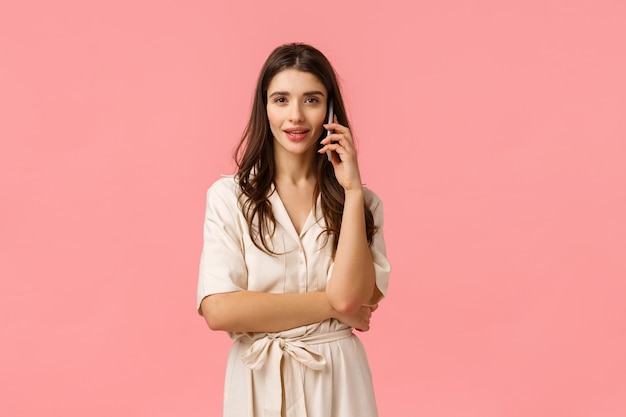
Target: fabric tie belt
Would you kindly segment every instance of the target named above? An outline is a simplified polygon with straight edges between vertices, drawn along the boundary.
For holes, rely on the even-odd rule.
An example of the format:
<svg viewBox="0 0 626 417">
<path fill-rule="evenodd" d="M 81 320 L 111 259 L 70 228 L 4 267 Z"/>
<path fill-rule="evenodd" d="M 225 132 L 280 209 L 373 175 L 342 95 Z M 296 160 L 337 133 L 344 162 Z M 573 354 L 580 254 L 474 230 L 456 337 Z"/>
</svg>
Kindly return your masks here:
<svg viewBox="0 0 626 417">
<path fill-rule="evenodd" d="M 309 345 L 331 342 L 350 337 L 353 329 L 349 328 L 337 331 L 324 333 L 317 333 L 290 337 L 288 332 L 266 334 L 263 338 L 256 339 L 247 334 L 240 335 L 237 340 L 251 345 L 241 357 L 244 364 L 250 369 L 259 370 L 266 366 L 265 375 L 265 417 L 281 417 L 284 386 L 284 399 L 286 416 L 306 416 L 303 385 L 304 385 L 302 370 L 298 363 L 314 370 L 321 370 L 327 364 L 323 356 L 311 350 Z M 281 361 L 284 357 L 282 373 L 281 378 Z"/>
</svg>

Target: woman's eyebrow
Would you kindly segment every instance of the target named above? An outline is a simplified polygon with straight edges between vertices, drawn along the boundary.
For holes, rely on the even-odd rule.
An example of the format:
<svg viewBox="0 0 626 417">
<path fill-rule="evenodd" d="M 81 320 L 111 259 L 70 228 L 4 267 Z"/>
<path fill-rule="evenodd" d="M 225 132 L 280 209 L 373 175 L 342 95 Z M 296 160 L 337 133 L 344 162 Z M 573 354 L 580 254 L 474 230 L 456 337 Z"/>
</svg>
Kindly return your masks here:
<svg viewBox="0 0 626 417">
<path fill-rule="evenodd" d="M 312 91 L 306 92 L 302 95 L 308 95 L 306 96 L 313 95 L 317 95 L 324 96 L 324 93 L 320 91 L 314 90 L 316 91 Z"/>
<path fill-rule="evenodd" d="M 316 91 L 311 91 L 305 92 L 301 95 L 305 96 L 318 95 L 322 96 L 326 96 L 325 95 L 322 91 L 314 90 Z M 271 97 L 278 95 L 283 96 L 287 96 L 292 95 L 287 91 L 275 91 L 268 96 Z"/>
</svg>

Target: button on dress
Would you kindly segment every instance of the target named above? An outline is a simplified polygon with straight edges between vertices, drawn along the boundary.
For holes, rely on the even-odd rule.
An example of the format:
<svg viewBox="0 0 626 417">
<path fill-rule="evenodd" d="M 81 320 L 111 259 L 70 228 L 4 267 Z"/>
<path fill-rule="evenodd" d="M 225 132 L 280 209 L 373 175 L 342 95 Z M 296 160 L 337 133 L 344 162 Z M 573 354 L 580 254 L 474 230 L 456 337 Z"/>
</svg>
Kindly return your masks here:
<svg viewBox="0 0 626 417">
<path fill-rule="evenodd" d="M 224 393 L 224 417 L 373 417 L 378 416 L 370 371 L 364 347 L 350 327 L 334 319 L 328 320 L 275 333 L 228 333 L 234 341 L 229 353 L 226 371 Z M 267 254 L 255 246 L 250 237 L 247 222 L 238 204 L 239 188 L 233 176 L 226 176 L 216 181 L 208 190 L 204 230 L 204 243 L 201 256 L 197 296 L 197 309 L 205 297 L 212 294 L 244 290 L 274 293 L 297 293 L 323 291 L 333 269 L 332 250 L 333 242 L 322 234 L 325 226 L 319 198 L 300 233 L 297 233 L 277 192 L 273 191 L 269 198 L 277 225 L 270 246 L 278 255 Z M 387 260 L 383 232 L 383 216 L 381 200 L 370 190 L 365 188 L 364 195 L 366 203 L 372 211 L 377 229 L 371 248 L 376 271 L 376 284 L 381 293 L 386 294 L 391 266 Z"/>
</svg>

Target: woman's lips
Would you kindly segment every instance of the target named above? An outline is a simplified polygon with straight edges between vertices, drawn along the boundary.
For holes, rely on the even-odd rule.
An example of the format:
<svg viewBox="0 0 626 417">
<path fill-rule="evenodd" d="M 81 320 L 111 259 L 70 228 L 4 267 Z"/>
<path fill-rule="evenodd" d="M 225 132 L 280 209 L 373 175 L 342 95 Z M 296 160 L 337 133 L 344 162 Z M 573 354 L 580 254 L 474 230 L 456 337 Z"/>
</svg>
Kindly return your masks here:
<svg viewBox="0 0 626 417">
<path fill-rule="evenodd" d="M 300 128 L 288 128 L 290 129 L 285 129 L 284 131 L 289 140 L 294 141 L 300 141 L 304 139 L 309 131 L 308 129 Z"/>
</svg>

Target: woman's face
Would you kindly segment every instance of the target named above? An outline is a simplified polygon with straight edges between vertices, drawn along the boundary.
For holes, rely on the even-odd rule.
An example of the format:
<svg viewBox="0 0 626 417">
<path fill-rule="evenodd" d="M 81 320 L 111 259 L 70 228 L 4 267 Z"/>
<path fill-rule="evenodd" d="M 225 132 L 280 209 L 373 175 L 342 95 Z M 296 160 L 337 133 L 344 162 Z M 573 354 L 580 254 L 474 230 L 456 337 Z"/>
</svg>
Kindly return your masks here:
<svg viewBox="0 0 626 417">
<path fill-rule="evenodd" d="M 327 105 L 327 90 L 318 78 L 310 73 L 288 68 L 276 74 L 269 84 L 267 94 L 267 113 L 271 130 L 274 138 L 274 144 L 275 154 L 308 155 L 312 157 L 319 147 L 318 141 L 323 132 Z"/>
</svg>

